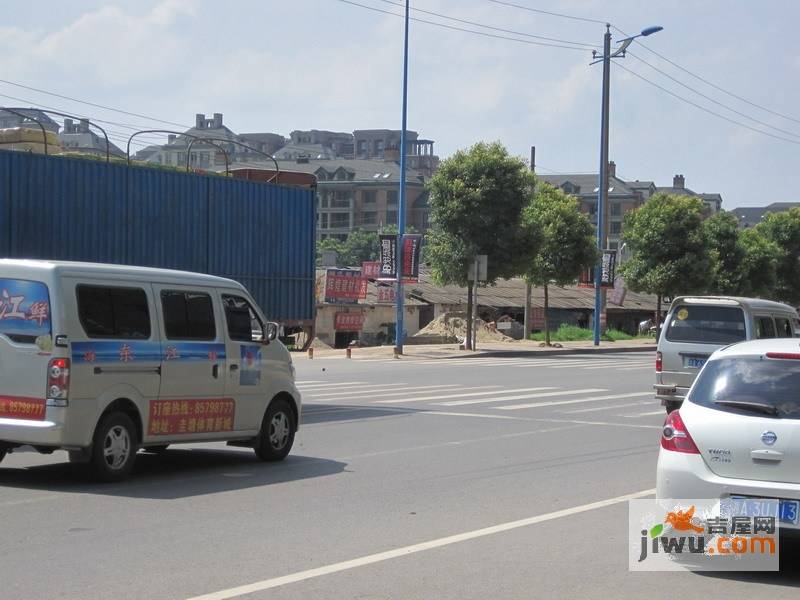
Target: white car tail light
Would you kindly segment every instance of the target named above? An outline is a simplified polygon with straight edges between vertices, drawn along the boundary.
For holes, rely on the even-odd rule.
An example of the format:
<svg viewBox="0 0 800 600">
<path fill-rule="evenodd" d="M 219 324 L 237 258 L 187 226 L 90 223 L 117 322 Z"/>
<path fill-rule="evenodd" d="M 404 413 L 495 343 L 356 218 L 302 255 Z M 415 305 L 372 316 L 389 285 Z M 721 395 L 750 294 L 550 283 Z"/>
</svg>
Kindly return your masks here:
<svg viewBox="0 0 800 600">
<path fill-rule="evenodd" d="M 49 361 L 47 373 L 47 406 L 63 407 L 68 406 L 68 399 L 70 376 L 70 360 L 65 358 L 54 358 Z"/>
<path fill-rule="evenodd" d="M 662 430 L 661 447 L 670 451 L 694 454 L 700 454 L 699 450 L 688 431 L 680 415 L 679 410 L 675 410 L 668 415 L 666 419 Z"/>
</svg>

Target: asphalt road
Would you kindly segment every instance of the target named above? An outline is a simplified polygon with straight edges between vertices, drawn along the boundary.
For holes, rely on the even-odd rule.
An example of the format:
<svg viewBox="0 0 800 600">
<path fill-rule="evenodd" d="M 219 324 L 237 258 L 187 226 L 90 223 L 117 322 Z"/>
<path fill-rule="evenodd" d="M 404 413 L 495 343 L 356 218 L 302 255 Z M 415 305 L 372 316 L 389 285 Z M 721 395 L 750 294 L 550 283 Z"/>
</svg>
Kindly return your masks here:
<svg viewBox="0 0 800 600">
<path fill-rule="evenodd" d="M 796 598 L 800 575 L 795 568 L 796 547 L 781 546 L 782 572 L 757 574 L 629 573 L 627 565 L 627 496 L 652 493 L 662 412 L 651 395 L 653 353 L 615 355 L 421 360 L 297 359 L 296 364 L 306 403 L 304 421 L 291 456 L 281 464 L 259 464 L 251 451 L 215 444 L 175 446 L 162 456 L 141 454 L 132 480 L 112 485 L 88 484 L 60 452 L 49 456 L 22 452 L 8 456 L 0 467 L 0 599 L 174 598 L 317 599 L 437 599 L 755 597 Z"/>
</svg>

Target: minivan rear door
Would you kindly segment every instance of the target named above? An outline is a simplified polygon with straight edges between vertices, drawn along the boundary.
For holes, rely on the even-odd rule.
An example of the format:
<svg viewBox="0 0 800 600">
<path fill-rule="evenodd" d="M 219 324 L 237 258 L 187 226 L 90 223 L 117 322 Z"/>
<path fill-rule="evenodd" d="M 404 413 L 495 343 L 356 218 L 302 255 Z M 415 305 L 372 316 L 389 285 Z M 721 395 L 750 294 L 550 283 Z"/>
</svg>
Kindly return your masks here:
<svg viewBox="0 0 800 600">
<path fill-rule="evenodd" d="M 663 339 L 660 345 L 662 356 L 662 383 L 682 387 L 690 387 L 698 373 L 712 353 L 721 347 L 747 339 L 744 310 L 738 305 L 696 304 L 687 302 L 676 305 L 669 314 L 662 333 Z"/>
<path fill-rule="evenodd" d="M 800 483 L 800 363 L 800 359 L 776 359 L 765 357 L 739 357 L 712 361 L 706 366 L 680 411 L 687 428 L 709 468 L 716 474 L 724 477 L 793 483 Z"/>
<path fill-rule="evenodd" d="M 52 354 L 51 310 L 48 286 L 43 282 L 0 277 L 0 418 L 44 420 L 46 411 L 47 379 L 48 363 Z"/>
</svg>

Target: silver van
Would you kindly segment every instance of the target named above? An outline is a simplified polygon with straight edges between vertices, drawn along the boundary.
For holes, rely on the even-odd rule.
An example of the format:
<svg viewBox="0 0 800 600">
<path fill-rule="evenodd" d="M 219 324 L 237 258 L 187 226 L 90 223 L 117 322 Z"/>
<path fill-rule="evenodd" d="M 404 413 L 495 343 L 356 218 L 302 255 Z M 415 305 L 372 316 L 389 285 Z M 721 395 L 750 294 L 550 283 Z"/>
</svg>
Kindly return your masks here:
<svg viewBox="0 0 800 600">
<path fill-rule="evenodd" d="M 247 289 L 235 281 L 202 274 L 128 266 L 48 261 L 0 259 L 0 458 L 26 444 L 44 453 L 67 449 L 71 461 L 89 463 L 98 479 L 116 482 L 131 473 L 137 451 L 162 452 L 171 444 L 224 441 L 230 445 L 251 447 L 263 461 L 281 460 L 289 453 L 300 421 L 303 402 L 295 384 L 291 355 L 277 338 L 278 325 L 268 322 Z"/>
<path fill-rule="evenodd" d="M 742 341 L 757 339 L 797 337 L 800 324 L 796 310 L 786 304 L 754 298 L 703 296 L 699 297 L 678 297 L 673 300 L 659 337 L 656 359 L 656 396 L 669 412 L 679 408 L 692 383 L 710 355 L 719 348 Z"/>
</svg>

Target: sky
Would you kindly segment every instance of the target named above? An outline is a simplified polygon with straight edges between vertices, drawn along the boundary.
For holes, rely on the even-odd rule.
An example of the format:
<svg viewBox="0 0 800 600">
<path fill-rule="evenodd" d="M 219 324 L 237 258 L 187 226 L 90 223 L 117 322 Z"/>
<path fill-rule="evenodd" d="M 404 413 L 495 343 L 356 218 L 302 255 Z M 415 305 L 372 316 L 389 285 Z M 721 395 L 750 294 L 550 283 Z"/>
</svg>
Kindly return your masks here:
<svg viewBox="0 0 800 600">
<path fill-rule="evenodd" d="M 652 25 L 664 26 L 663 32 L 634 41 L 627 57 L 614 60 L 611 69 L 610 158 L 616 162 L 618 176 L 670 185 L 674 174 L 684 174 L 687 187 L 697 192 L 721 192 L 725 209 L 796 200 L 800 182 L 800 51 L 794 33 L 800 10 L 796 0 L 680 0 L 673 2 L 574 0 L 504 0 L 516 7 L 487 0 L 411 0 L 412 17 L 486 34 L 482 35 L 411 21 L 408 90 L 408 128 L 435 142 L 435 152 L 442 158 L 479 141 L 500 141 L 515 155 L 527 157 L 535 144 L 538 172 L 598 172 L 602 65 L 591 66 L 591 45 L 601 45 L 607 21 L 616 40 Z M 238 133 L 323 129 L 337 131 L 401 127 L 403 19 L 364 7 L 402 14 L 402 0 L 232 0 L 155 0 L 119 1 L 5 0 L 0 36 L 0 106 L 40 106 L 104 121 L 120 147 L 135 128 L 182 129 L 193 125 L 195 113 L 224 113 L 225 124 Z M 573 18 L 535 12 L 524 8 L 567 15 Z"/>
</svg>

